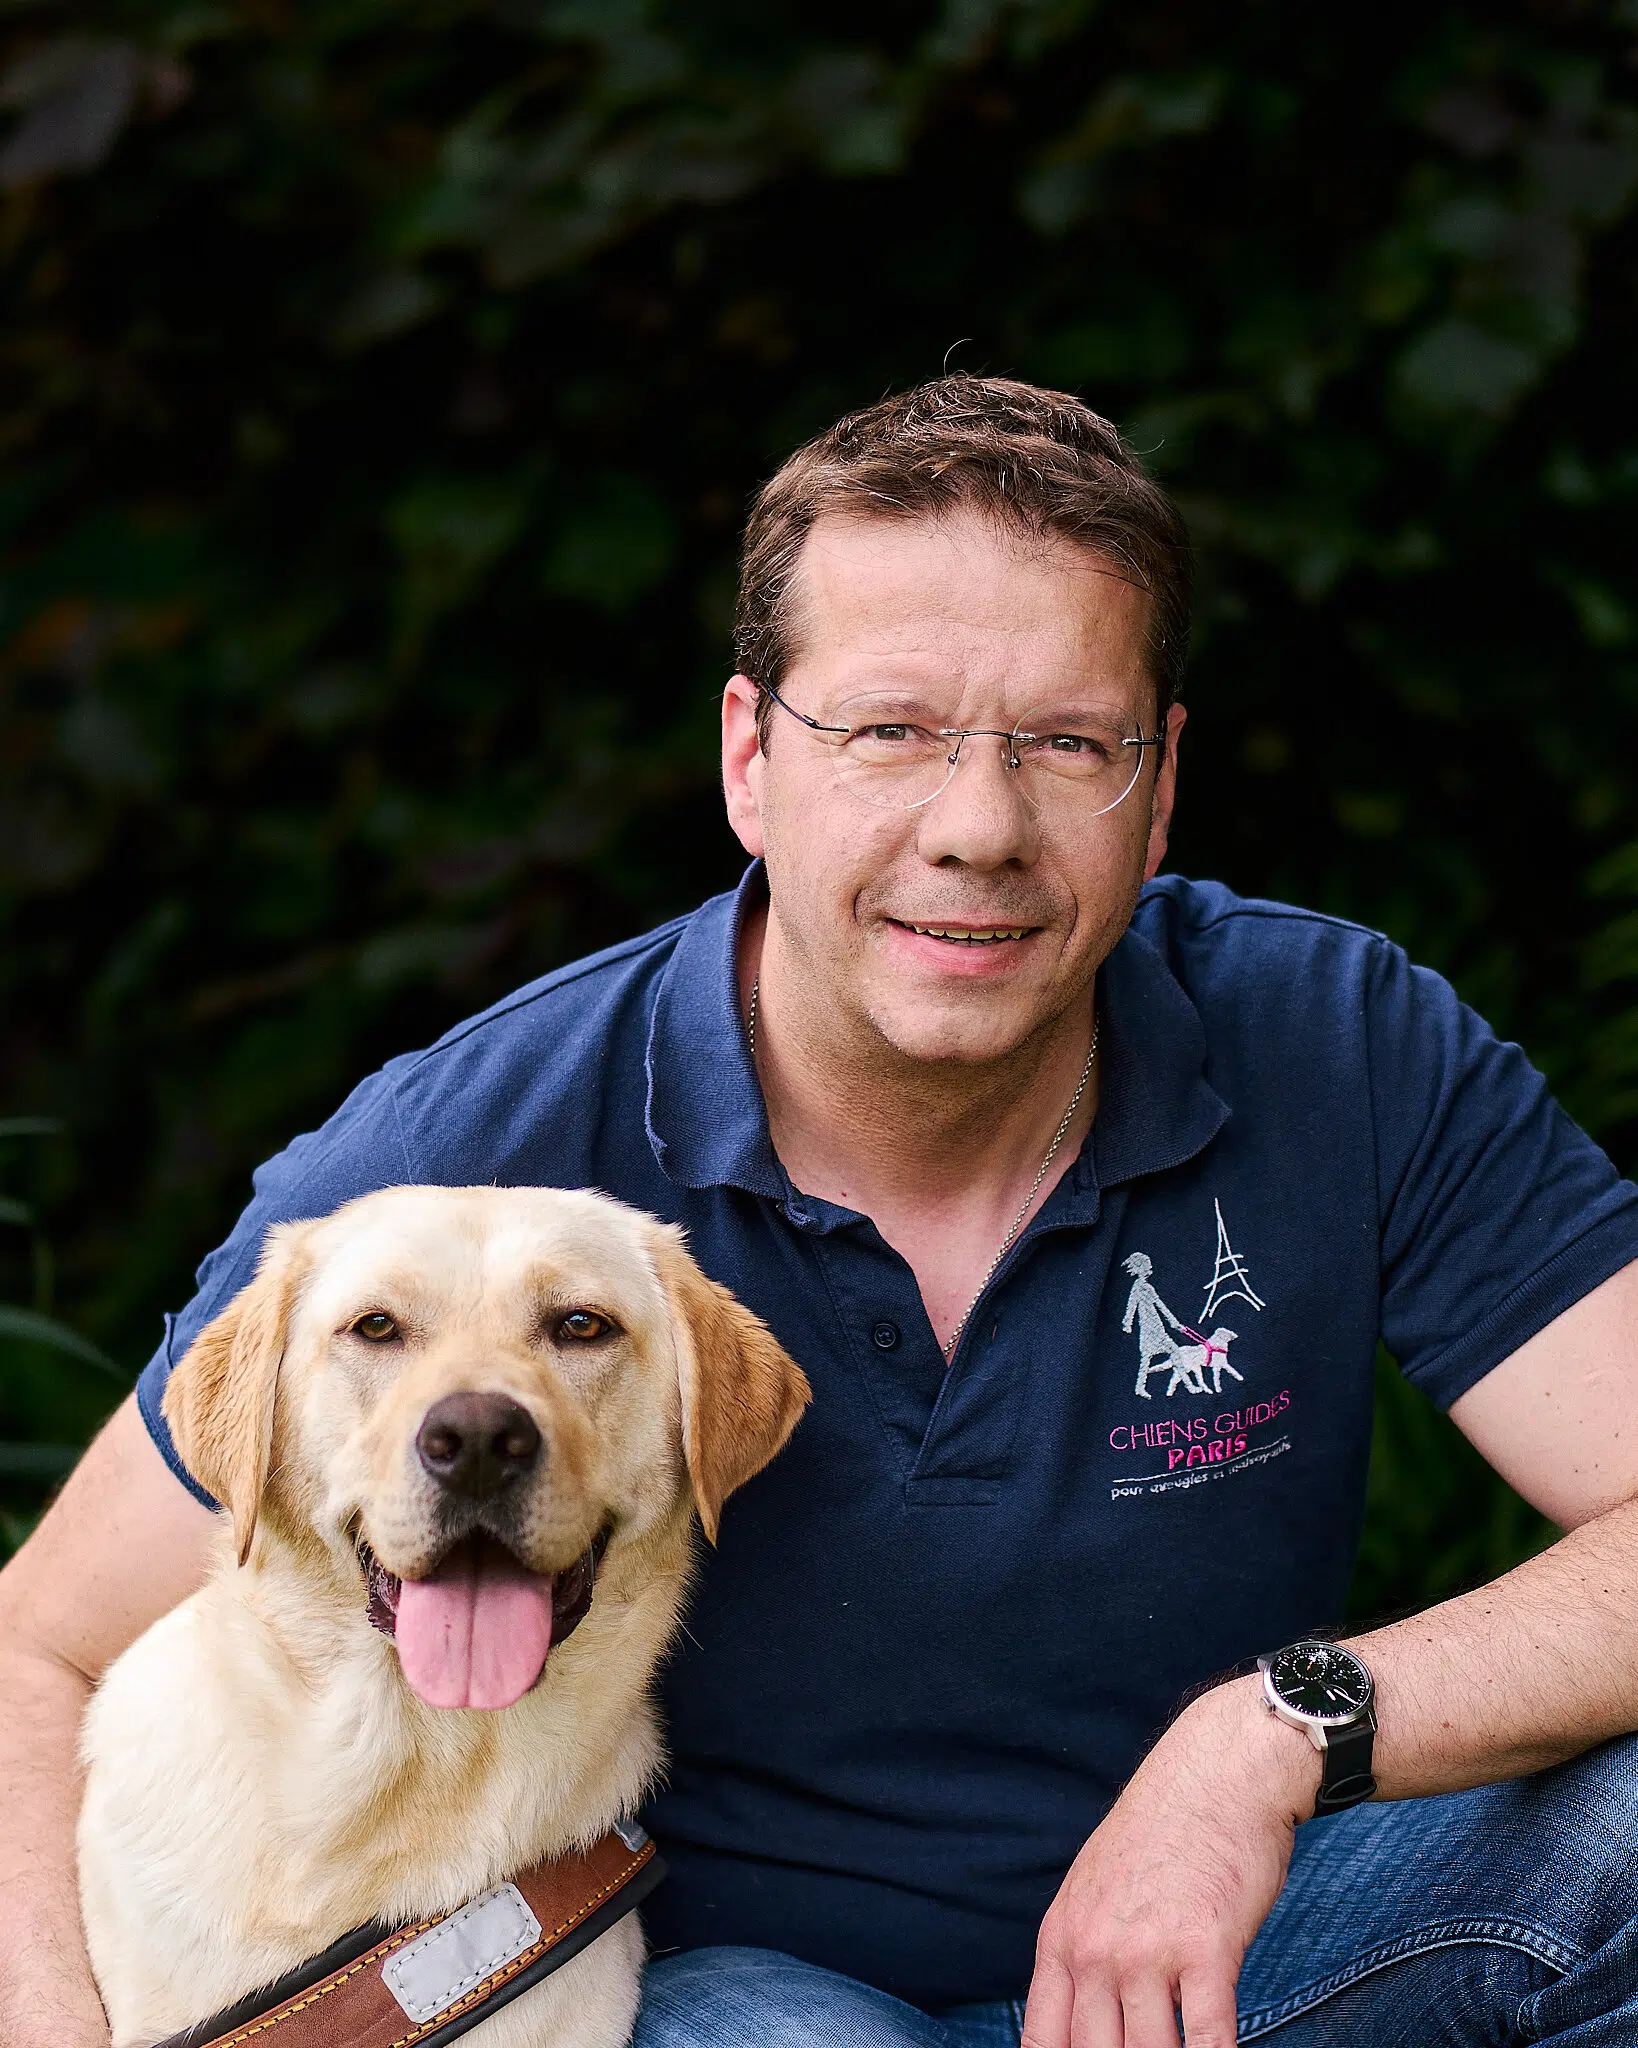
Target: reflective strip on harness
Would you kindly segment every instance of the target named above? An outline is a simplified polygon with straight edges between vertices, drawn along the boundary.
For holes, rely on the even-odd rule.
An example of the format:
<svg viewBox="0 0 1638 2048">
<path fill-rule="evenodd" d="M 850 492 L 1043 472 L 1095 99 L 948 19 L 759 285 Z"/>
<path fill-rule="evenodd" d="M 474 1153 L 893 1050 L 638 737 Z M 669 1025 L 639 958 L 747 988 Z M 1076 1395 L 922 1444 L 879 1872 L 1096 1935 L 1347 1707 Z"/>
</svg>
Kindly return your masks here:
<svg viewBox="0 0 1638 2048">
<path fill-rule="evenodd" d="M 385 1985 L 409 2018 L 422 2022 L 449 2010 L 459 1998 L 523 1954 L 540 1938 L 541 1926 L 515 1885 L 508 1883 L 478 1897 L 402 1948 L 382 1966 Z"/>
</svg>

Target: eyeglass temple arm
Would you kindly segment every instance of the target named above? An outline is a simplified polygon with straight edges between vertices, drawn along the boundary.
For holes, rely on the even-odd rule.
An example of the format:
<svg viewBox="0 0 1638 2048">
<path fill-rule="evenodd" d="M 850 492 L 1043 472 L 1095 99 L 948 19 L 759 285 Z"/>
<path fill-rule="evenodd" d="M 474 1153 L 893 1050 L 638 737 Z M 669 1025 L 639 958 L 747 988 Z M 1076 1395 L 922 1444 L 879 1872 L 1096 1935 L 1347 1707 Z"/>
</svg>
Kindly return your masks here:
<svg viewBox="0 0 1638 2048">
<path fill-rule="evenodd" d="M 816 732 L 848 734 L 854 729 L 850 727 L 827 725 L 797 710 L 787 703 L 772 684 L 764 681 L 758 685 L 776 704 L 804 726 Z"/>
</svg>

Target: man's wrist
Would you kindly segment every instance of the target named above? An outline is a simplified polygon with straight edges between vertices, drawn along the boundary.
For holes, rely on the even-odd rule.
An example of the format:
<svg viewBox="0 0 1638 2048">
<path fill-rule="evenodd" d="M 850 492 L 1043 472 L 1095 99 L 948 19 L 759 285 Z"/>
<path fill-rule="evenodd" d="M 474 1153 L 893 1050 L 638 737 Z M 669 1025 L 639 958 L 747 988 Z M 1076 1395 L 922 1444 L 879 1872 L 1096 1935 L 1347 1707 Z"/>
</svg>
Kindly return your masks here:
<svg viewBox="0 0 1638 2048">
<path fill-rule="evenodd" d="M 1281 1722 L 1267 1710 L 1259 1676 L 1233 1679 L 1204 1695 L 1188 1709 L 1188 1716 L 1200 1715 L 1202 1741 L 1217 1748 L 1226 1770 L 1294 1824 L 1312 1818 L 1325 1761 L 1302 1730 Z"/>
</svg>

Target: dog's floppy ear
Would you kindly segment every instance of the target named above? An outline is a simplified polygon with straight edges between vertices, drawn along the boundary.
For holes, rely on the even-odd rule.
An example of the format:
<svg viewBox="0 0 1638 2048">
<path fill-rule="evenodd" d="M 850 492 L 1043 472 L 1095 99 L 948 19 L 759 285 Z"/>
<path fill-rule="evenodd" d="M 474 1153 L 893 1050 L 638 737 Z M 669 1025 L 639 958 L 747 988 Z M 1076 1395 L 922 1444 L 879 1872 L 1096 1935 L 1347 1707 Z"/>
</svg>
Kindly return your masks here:
<svg viewBox="0 0 1638 2048">
<path fill-rule="evenodd" d="M 731 1493 L 761 1470 L 784 1445 L 812 1396 L 808 1379 L 757 1316 L 699 1270 L 678 1232 L 666 1228 L 657 1234 L 656 1255 L 660 1276 L 671 1305 L 679 1375 L 684 1453 L 701 1525 L 708 1540 L 715 1544 L 722 1505 Z"/>
<path fill-rule="evenodd" d="M 161 1408 L 184 1466 L 232 1515 L 238 1564 L 247 1561 L 269 1470 L 277 1384 L 295 1288 L 305 1262 L 299 1255 L 300 1227 L 286 1225 L 269 1232 L 254 1278 L 194 1340 L 166 1386 Z"/>
</svg>

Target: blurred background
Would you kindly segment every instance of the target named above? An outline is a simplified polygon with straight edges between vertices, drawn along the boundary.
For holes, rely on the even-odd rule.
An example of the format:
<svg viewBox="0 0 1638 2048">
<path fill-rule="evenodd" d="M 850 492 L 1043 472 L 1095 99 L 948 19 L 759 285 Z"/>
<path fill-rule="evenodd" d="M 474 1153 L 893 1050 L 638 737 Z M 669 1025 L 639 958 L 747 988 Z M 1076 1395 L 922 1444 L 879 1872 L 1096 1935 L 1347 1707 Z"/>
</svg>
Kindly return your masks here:
<svg viewBox="0 0 1638 2048">
<path fill-rule="evenodd" d="M 740 520 L 756 482 L 837 412 L 955 365 L 1069 386 L 1119 422 L 1186 507 L 1202 558 L 1177 867 L 1384 927 L 1526 1048 L 1626 1171 L 1638 1155 L 1638 0 L 1520 0 L 1330 8 L 1277 0 L 134 0 L 93 8 L 0 3 L 0 1532 L 13 1544 L 148 1353 L 247 1195 L 250 1167 L 325 1114 L 366 1071 L 552 965 L 687 908 L 741 869 L 715 790 L 714 736 Z M 1549 1533 L 1384 1361 L 1358 1613 L 1378 1613 L 1492 1574 Z"/>
</svg>

